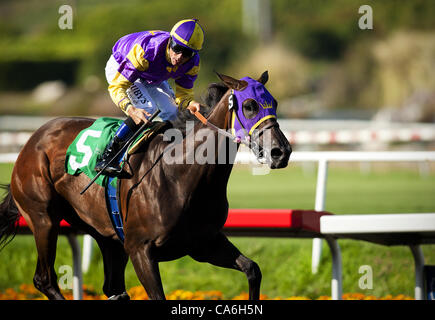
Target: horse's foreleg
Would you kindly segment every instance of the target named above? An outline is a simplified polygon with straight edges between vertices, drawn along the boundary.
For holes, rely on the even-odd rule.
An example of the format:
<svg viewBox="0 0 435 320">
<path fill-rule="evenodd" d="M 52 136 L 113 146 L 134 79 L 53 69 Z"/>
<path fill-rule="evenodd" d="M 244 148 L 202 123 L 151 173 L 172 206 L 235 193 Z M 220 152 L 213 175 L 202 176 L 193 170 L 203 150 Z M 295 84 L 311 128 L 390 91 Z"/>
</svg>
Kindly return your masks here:
<svg viewBox="0 0 435 320">
<path fill-rule="evenodd" d="M 158 261 L 153 258 L 152 251 L 152 244 L 148 242 L 139 246 L 131 251 L 128 252 L 137 275 L 140 281 L 144 287 L 150 299 L 155 300 L 166 300 L 164 293 L 159 270 Z"/>
<path fill-rule="evenodd" d="M 260 295 L 260 288 L 262 276 L 259 266 L 253 261 L 243 255 L 227 238 L 224 234 L 220 233 L 217 237 L 208 242 L 201 243 L 201 247 L 194 248 L 194 251 L 189 255 L 196 260 L 202 262 L 207 262 L 220 267 L 235 269 L 244 272 L 247 277 L 249 285 L 249 300 L 258 300 Z"/>
<path fill-rule="evenodd" d="M 245 273 L 248 279 L 249 287 L 249 300 L 259 300 L 260 294 L 260 288 L 262 276 L 261 271 L 258 265 L 253 261 L 241 254 L 237 258 L 235 262 L 239 269 L 240 270 Z"/>
</svg>

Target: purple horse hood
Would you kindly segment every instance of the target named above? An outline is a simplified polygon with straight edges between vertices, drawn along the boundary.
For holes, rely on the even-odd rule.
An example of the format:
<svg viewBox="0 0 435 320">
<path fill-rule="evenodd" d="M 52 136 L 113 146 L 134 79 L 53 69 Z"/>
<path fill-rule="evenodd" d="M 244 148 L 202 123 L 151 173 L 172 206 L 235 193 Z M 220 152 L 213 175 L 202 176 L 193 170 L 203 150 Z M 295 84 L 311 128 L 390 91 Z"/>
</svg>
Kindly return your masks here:
<svg viewBox="0 0 435 320">
<path fill-rule="evenodd" d="M 231 126 L 233 135 L 234 135 L 242 139 L 249 139 L 246 133 L 250 136 L 257 127 L 264 121 L 271 118 L 276 118 L 276 103 L 274 98 L 260 82 L 248 77 L 245 77 L 241 79 L 247 82 L 248 86 L 242 90 L 233 90 L 232 92 L 235 98 L 232 107 L 235 108 L 235 112 L 237 116 L 233 116 Z M 251 120 L 245 117 L 242 106 L 244 101 L 249 99 L 253 99 L 258 103 L 259 111 Z"/>
</svg>

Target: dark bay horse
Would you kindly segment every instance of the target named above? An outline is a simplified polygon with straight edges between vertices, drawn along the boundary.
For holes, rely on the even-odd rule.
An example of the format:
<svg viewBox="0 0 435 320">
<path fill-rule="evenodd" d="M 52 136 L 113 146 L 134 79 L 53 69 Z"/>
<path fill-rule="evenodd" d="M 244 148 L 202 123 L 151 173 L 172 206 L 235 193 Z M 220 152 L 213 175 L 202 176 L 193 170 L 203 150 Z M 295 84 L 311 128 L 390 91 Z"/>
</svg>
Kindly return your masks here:
<svg viewBox="0 0 435 320">
<path fill-rule="evenodd" d="M 228 215 L 227 186 L 235 155 L 228 153 L 228 163 L 184 164 L 167 164 L 161 158 L 170 143 L 162 134 L 157 135 L 149 144 L 147 148 L 130 156 L 127 170 L 131 173 L 130 177 L 120 180 L 120 204 L 123 215 L 125 239 L 124 244 L 119 240 L 113 228 L 106 208 L 104 189 L 95 183 L 82 195 L 78 194 L 89 183 L 89 178 L 83 174 L 75 176 L 65 173 L 65 152 L 80 131 L 92 125 L 94 119 L 80 118 L 58 118 L 47 123 L 34 133 L 20 152 L 13 170 L 9 191 L 0 207 L 0 240 L 4 241 L 14 234 L 14 226 L 20 214 L 24 217 L 34 235 L 38 256 L 34 280 L 34 286 L 50 299 L 64 299 L 58 287 L 54 265 L 59 227 L 59 223 L 63 218 L 74 227 L 88 233 L 95 238 L 102 252 L 105 278 L 103 290 L 106 295 L 114 299 L 129 299 L 125 289 L 124 272 L 129 257 L 139 279 L 151 299 L 165 299 L 159 271 L 159 262 L 172 260 L 188 255 L 197 261 L 210 263 L 221 267 L 237 269 L 245 273 L 249 282 L 249 299 L 259 299 L 261 272 L 257 264 L 240 253 L 221 231 Z M 251 136 L 252 143 L 256 142 L 258 155 L 267 155 L 270 168 L 283 168 L 287 165 L 291 151 L 290 144 L 281 131 L 275 118 L 269 117 L 258 125 L 259 134 Z M 243 90 L 248 85 L 245 81 L 218 74 L 223 83 L 209 85 L 206 101 L 210 107 L 207 118 L 209 122 L 222 129 L 228 129 L 230 121 L 229 98 L 233 90 Z M 182 144 L 200 129 L 207 130 L 215 139 L 215 149 L 234 144 L 229 138 L 219 134 L 197 121 L 192 130 L 184 135 Z M 234 109 L 243 108 L 242 117 L 253 117 L 259 108 L 255 100 L 249 99 L 240 106 L 235 105 Z M 263 85 L 267 82 L 268 76 L 266 71 L 257 81 Z M 267 133 L 270 137 L 270 144 L 261 143 L 261 136 Z M 202 143 L 194 140 L 194 150 Z M 189 157 L 186 150 L 182 157 Z"/>
</svg>

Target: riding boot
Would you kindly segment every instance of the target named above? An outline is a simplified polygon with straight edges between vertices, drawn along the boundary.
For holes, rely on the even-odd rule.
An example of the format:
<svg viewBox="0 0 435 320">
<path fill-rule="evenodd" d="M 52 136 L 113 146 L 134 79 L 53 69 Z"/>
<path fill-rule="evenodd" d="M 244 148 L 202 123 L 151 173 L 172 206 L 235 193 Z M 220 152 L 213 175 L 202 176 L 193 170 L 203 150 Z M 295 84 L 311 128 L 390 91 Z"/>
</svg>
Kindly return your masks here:
<svg viewBox="0 0 435 320">
<path fill-rule="evenodd" d="M 120 140 L 118 136 L 114 136 L 112 140 L 106 147 L 102 155 L 101 156 L 101 160 L 97 163 L 95 167 L 95 171 L 98 172 L 102 170 L 107 165 L 103 173 L 110 175 L 117 176 L 121 173 L 122 169 L 119 164 L 119 159 L 114 159 L 114 157 L 117 153 L 122 147 L 124 141 Z"/>
<path fill-rule="evenodd" d="M 123 146 L 126 141 L 133 135 L 137 128 L 137 127 L 130 117 L 120 126 L 111 142 L 107 145 L 102 155 L 101 156 L 100 161 L 96 164 L 95 169 L 96 172 L 102 171 L 105 166 L 107 165 L 103 173 L 109 175 L 114 176 L 118 176 L 121 174 L 122 170 L 119 163 L 119 156 L 115 160 L 114 157 L 119 151 Z"/>
</svg>

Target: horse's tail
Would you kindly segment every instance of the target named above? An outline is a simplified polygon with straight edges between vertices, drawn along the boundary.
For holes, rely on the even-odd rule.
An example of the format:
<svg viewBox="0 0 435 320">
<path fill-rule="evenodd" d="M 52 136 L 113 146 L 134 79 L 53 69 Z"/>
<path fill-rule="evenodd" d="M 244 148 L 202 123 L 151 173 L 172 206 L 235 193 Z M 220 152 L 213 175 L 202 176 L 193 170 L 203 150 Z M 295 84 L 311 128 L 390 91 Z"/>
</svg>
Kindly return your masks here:
<svg viewBox="0 0 435 320">
<path fill-rule="evenodd" d="M 3 200 L 0 204 L 0 250 L 2 249 L 12 240 L 16 233 L 17 229 L 17 222 L 19 218 L 19 213 L 17 208 L 12 197 L 10 190 L 10 185 L 0 185 L 0 188 L 7 190 L 7 193 Z"/>
</svg>

